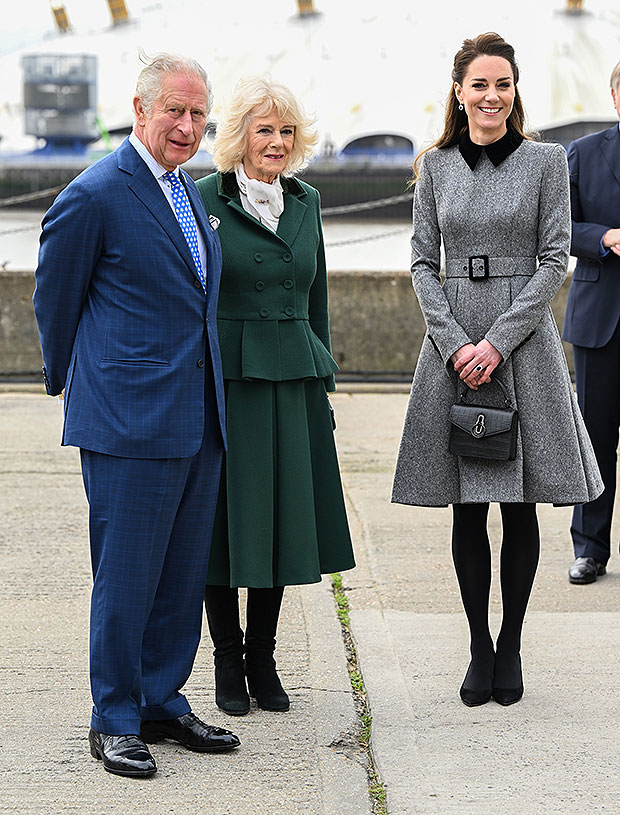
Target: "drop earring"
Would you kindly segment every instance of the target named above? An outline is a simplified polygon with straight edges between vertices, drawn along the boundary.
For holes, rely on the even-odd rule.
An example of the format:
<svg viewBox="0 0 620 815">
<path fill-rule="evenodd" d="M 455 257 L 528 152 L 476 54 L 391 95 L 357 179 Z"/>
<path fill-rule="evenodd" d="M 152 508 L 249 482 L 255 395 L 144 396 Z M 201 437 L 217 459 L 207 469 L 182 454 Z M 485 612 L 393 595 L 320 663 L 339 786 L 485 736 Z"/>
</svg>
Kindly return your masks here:
<svg viewBox="0 0 620 815">
<path fill-rule="evenodd" d="M 462 103 L 461 102 L 458 106 L 459 111 L 463 111 L 464 107 Z"/>
</svg>

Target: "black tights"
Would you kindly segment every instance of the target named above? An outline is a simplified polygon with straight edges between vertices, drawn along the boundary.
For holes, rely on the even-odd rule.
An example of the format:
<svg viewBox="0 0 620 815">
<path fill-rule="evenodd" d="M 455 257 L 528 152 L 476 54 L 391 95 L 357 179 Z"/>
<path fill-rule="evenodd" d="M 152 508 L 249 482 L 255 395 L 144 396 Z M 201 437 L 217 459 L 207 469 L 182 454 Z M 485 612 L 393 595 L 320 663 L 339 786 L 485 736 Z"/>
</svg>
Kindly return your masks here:
<svg viewBox="0 0 620 815">
<path fill-rule="evenodd" d="M 523 622 L 539 559 L 540 543 L 535 504 L 500 503 L 503 532 L 500 565 L 500 575 L 503 615 L 495 654 L 489 627 L 489 599 L 491 580 L 491 552 L 487 529 L 488 503 L 480 504 L 453 504 L 452 552 L 463 604 L 470 628 L 472 662 L 465 680 L 465 687 L 474 689 L 488 687 L 490 678 L 496 688 L 516 688 L 520 683 L 521 672 L 519 655 Z"/>
</svg>

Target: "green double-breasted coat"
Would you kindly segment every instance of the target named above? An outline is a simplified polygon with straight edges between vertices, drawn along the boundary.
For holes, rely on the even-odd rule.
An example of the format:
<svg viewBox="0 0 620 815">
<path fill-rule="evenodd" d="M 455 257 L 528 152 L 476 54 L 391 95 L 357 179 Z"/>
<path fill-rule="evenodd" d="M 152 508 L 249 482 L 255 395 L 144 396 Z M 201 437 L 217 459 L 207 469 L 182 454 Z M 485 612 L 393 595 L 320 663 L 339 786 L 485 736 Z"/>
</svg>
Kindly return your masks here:
<svg viewBox="0 0 620 815">
<path fill-rule="evenodd" d="M 298 179 L 282 178 L 284 206 L 276 234 L 243 209 L 234 173 L 216 173 L 197 182 L 213 227 L 217 228 L 222 250 L 222 275 L 218 311 L 218 329 L 227 399 L 228 450 L 221 484 L 208 577 L 210 584 L 264 587 L 314 582 L 324 573 L 348 569 L 354 565 L 326 391 L 334 389 L 335 364 L 330 349 L 327 280 L 318 191 Z"/>
</svg>

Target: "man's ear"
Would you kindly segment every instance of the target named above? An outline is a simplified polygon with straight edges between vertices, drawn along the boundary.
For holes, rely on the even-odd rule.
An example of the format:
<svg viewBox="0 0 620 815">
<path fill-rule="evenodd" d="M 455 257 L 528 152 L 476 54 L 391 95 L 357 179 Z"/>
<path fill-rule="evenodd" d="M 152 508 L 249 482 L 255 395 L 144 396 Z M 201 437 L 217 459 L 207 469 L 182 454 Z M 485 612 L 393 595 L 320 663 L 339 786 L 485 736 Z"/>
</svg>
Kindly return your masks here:
<svg viewBox="0 0 620 815">
<path fill-rule="evenodd" d="M 142 126 L 145 122 L 147 117 L 141 99 L 138 95 L 133 98 L 133 106 L 136 117 L 136 122 Z"/>
</svg>

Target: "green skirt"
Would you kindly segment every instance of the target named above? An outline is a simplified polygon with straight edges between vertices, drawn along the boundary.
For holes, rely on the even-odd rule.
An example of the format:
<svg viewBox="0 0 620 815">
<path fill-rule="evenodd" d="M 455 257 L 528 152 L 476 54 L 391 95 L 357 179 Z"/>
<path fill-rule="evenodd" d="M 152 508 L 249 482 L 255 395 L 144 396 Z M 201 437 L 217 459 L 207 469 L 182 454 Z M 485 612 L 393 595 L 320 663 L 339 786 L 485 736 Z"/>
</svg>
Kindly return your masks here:
<svg viewBox="0 0 620 815">
<path fill-rule="evenodd" d="M 226 380 L 228 452 L 225 456 L 213 534 L 208 575 L 208 584 L 258 588 L 319 582 L 322 574 L 350 569 L 355 565 L 342 488 L 327 396 L 323 379 L 276 381 L 261 380 L 245 381 Z"/>
</svg>

